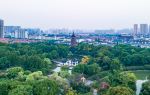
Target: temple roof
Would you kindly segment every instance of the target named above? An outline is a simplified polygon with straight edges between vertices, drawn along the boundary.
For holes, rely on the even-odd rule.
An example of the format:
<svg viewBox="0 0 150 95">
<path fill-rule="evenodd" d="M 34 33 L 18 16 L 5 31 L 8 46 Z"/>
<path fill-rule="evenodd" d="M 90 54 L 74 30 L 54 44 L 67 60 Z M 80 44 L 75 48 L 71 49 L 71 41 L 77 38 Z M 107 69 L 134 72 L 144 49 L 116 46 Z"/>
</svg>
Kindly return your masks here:
<svg viewBox="0 0 150 95">
<path fill-rule="evenodd" d="M 76 37 L 74 31 L 71 37 Z"/>
</svg>

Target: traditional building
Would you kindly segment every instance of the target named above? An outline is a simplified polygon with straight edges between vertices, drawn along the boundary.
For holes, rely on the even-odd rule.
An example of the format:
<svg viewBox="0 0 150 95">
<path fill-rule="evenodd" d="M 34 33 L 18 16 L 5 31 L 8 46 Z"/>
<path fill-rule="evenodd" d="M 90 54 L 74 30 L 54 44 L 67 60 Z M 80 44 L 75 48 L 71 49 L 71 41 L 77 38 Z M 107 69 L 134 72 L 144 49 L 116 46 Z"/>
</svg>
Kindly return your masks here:
<svg viewBox="0 0 150 95">
<path fill-rule="evenodd" d="M 75 34 L 74 31 L 71 37 L 71 45 L 72 47 L 77 46 L 77 43 Z"/>
</svg>

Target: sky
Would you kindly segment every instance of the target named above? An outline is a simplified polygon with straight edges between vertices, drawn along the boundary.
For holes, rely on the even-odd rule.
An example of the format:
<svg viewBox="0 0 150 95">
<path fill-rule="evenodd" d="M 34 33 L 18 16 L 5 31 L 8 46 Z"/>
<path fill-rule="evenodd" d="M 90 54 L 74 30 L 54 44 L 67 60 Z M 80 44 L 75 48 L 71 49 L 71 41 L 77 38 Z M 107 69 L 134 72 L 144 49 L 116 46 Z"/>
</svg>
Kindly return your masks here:
<svg viewBox="0 0 150 95">
<path fill-rule="evenodd" d="M 0 19 L 2 19 L 5 21 L 5 25 L 18 25 L 24 27 L 29 27 L 46 29 L 53 28 L 60 28 L 81 29 L 102 29 L 111 28 L 116 29 L 125 28 L 129 28 L 133 26 L 133 24 L 138 23 L 138 24 L 143 23 L 149 23 L 150 25 L 150 0 L 0 0 Z"/>
</svg>

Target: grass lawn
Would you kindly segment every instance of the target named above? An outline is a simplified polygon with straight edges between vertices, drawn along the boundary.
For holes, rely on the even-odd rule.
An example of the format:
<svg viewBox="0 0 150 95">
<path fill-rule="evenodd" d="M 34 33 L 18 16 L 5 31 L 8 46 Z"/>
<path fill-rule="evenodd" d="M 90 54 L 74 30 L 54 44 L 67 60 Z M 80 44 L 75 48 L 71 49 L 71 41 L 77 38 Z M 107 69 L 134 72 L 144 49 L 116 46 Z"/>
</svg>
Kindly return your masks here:
<svg viewBox="0 0 150 95">
<path fill-rule="evenodd" d="M 147 78 L 145 77 L 150 75 L 150 70 L 138 70 L 134 71 L 131 71 L 136 75 L 137 79 L 142 80 L 146 79 Z"/>
</svg>

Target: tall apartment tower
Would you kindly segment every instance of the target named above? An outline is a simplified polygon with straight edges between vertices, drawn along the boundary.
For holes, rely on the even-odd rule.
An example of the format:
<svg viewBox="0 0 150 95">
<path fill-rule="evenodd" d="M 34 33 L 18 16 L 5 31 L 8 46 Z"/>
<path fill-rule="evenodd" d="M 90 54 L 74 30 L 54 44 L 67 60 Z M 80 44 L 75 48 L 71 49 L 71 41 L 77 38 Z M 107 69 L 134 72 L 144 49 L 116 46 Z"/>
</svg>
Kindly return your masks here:
<svg viewBox="0 0 150 95">
<path fill-rule="evenodd" d="M 149 36 L 150 34 L 150 24 L 149 26 Z"/>
<path fill-rule="evenodd" d="M 133 36 L 136 36 L 138 33 L 138 24 L 134 24 Z"/>
<path fill-rule="evenodd" d="M 26 29 L 18 29 L 20 30 L 16 30 L 14 34 L 15 36 L 15 38 L 22 39 L 28 39 L 28 32 L 24 30 Z"/>
<path fill-rule="evenodd" d="M 145 35 L 149 34 L 148 33 L 148 24 L 140 24 L 140 34 Z"/>
<path fill-rule="evenodd" d="M 3 38 L 4 36 L 4 21 L 0 19 L 0 38 Z"/>
</svg>

